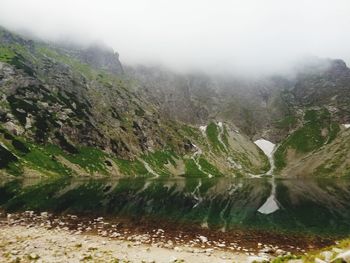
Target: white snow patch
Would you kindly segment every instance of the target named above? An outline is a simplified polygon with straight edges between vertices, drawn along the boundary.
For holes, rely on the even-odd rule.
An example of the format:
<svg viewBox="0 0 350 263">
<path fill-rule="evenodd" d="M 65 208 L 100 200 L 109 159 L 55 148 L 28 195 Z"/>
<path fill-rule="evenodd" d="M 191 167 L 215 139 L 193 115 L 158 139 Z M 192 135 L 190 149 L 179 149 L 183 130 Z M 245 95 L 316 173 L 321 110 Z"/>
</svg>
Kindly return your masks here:
<svg viewBox="0 0 350 263">
<path fill-rule="evenodd" d="M 270 214 L 274 212 L 279 209 L 279 207 L 275 199 L 275 198 L 276 197 L 271 195 L 266 201 L 257 211 L 263 214 Z"/>
<path fill-rule="evenodd" d="M 343 125 L 346 129 L 350 128 L 350 124 L 343 124 Z"/>
<path fill-rule="evenodd" d="M 272 157 L 272 154 L 275 146 L 276 145 L 271 142 L 267 140 L 263 139 L 259 139 L 254 142 L 265 154 L 265 155 L 269 157 L 269 158 Z"/>
<path fill-rule="evenodd" d="M 272 187 L 271 193 L 270 195 L 265 202 L 257 211 L 263 214 L 270 214 L 274 212 L 280 208 L 276 199 L 276 186 L 275 179 L 272 173 L 274 169 L 274 162 L 273 155 L 275 147 L 275 146 L 276 145 L 271 142 L 264 139 L 259 139 L 254 142 L 265 154 L 268 158 L 270 163 L 271 168 L 270 169 L 266 174 L 267 175 L 272 175 L 271 183 Z"/>
</svg>

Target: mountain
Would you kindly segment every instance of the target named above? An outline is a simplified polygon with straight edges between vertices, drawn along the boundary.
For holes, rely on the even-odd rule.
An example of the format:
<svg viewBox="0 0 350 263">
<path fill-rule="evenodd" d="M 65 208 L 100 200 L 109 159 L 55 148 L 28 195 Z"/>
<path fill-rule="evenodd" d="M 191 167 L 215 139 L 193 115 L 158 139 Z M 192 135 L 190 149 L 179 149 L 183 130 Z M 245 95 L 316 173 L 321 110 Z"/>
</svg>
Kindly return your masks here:
<svg viewBox="0 0 350 263">
<path fill-rule="evenodd" d="M 125 73 L 117 53 L 101 45 L 94 45 L 87 47 L 79 47 L 68 44 L 34 41 L 15 34 L 4 29 L 0 29 L 0 161 L 2 174 L 20 176 L 88 175 L 99 176 L 148 176 L 152 177 L 165 176 L 238 176 L 263 173 L 269 169 L 269 163 L 261 150 L 231 122 L 225 122 L 215 118 L 206 118 L 201 127 L 198 121 L 191 123 L 190 119 L 174 118 L 165 113 L 164 108 L 148 96 L 140 81 Z"/>
<path fill-rule="evenodd" d="M 349 168 L 346 164 L 347 154 L 347 132 L 344 125 L 350 123 L 350 70 L 342 60 L 310 58 L 295 66 L 295 73 L 288 76 L 270 76 L 253 79 L 246 79 L 235 77 L 210 76 L 201 74 L 190 74 L 178 75 L 164 69 L 139 67 L 125 70 L 132 76 L 140 81 L 149 98 L 163 108 L 162 113 L 171 118 L 189 123 L 204 123 L 213 118 L 237 125 L 251 140 L 265 138 L 277 144 L 274 156 L 276 166 L 275 173 L 284 176 L 330 176 L 340 176 L 349 175 Z M 335 150 L 337 155 L 332 154 Z"/>
<path fill-rule="evenodd" d="M 348 131 L 343 124 L 350 124 L 350 70 L 342 60 L 311 58 L 296 66 L 294 74 L 246 78 L 235 76 L 222 76 L 199 73 L 176 73 L 165 68 L 121 65 L 118 53 L 100 43 L 87 46 L 81 46 L 68 43 L 51 43 L 29 39 L 1 28 L 0 33 L 0 170 L 2 174 L 33 176 L 61 175 L 120 176 L 194 176 L 205 177 L 262 175 L 270 169 L 268 158 L 252 141 L 263 138 L 277 144 L 274 152 L 275 174 L 282 176 L 341 176 L 350 175 L 347 163 Z"/>
</svg>

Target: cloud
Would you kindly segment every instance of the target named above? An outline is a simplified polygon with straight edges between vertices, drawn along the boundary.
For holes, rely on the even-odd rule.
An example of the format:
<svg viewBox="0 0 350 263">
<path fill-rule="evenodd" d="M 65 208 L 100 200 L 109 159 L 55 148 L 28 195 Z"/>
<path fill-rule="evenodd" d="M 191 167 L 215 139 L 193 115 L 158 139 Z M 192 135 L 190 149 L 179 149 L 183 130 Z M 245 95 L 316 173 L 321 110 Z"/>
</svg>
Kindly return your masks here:
<svg viewBox="0 0 350 263">
<path fill-rule="evenodd" d="M 100 40 L 111 46 L 118 52 L 123 63 L 134 64 L 163 64 L 178 70 L 188 70 L 195 69 L 217 72 L 269 73 L 288 69 L 293 62 L 304 56 L 313 56 L 341 58 L 350 63 L 350 37 L 348 33 L 350 2 L 346 0 L 239 0 L 122 0 L 100 0 L 96 1 L 76 0 L 0 0 L 0 24 L 14 30 L 29 30 L 40 37 L 49 40 L 56 40 L 69 37 L 83 43 Z"/>
</svg>

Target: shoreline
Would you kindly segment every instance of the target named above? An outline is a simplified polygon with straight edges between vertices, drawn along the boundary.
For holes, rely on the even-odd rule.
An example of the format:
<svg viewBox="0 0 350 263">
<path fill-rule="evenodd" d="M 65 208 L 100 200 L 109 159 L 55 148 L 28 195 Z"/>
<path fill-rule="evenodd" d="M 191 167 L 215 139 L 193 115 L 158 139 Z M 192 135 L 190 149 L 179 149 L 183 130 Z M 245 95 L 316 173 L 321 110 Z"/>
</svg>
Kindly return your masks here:
<svg viewBox="0 0 350 263">
<path fill-rule="evenodd" d="M 200 249 L 189 249 L 186 247 L 179 246 L 172 249 L 143 244 L 134 241 L 114 240 L 104 237 L 93 235 L 87 235 L 75 234 L 63 229 L 59 230 L 55 229 L 51 230 L 38 226 L 33 227 L 17 226 L 2 226 L 0 232 L 0 262 L 112 262 L 116 263 L 123 262 L 155 262 L 159 263 L 180 262 L 201 262 L 205 263 L 216 262 L 220 263 L 237 262 L 253 261 L 247 256 L 242 253 L 231 253 L 223 251 L 211 251 Z"/>
<path fill-rule="evenodd" d="M 279 235 L 275 242 L 285 242 L 299 244 L 294 246 L 283 244 L 273 246 L 269 240 L 272 236 L 259 236 L 252 231 L 232 232 L 224 233 L 212 230 L 187 227 L 183 229 L 175 226 L 166 226 L 160 223 L 157 228 L 153 225 L 120 220 L 112 221 L 101 217 L 95 218 L 79 217 L 75 215 L 55 215 L 45 212 L 37 214 L 32 211 L 27 211 L 22 213 L 4 214 L 0 218 L 0 241 L 6 244 L 6 236 L 12 234 L 20 239 L 34 240 L 33 242 L 39 242 L 39 247 L 45 247 L 54 241 L 57 246 L 57 251 L 65 243 L 65 239 L 69 240 L 73 237 L 81 243 L 97 242 L 99 245 L 96 250 L 105 251 L 105 248 L 110 248 L 111 252 L 101 254 L 111 255 L 116 258 L 123 254 L 126 258 L 118 258 L 137 262 L 143 262 L 139 259 L 160 262 L 182 262 L 180 261 L 169 261 L 173 258 L 187 262 L 213 262 L 214 258 L 216 262 L 247 262 L 269 260 L 279 256 L 302 255 L 309 250 L 321 248 L 332 244 L 331 240 L 323 243 L 316 239 L 306 247 L 299 247 L 303 244 L 308 244 L 309 240 L 295 239 L 290 236 Z M 77 261 L 82 256 L 80 252 L 70 246 L 72 257 Z M 11 245 L 2 245 L 2 255 L 13 256 L 7 247 Z M 40 239 L 40 235 L 44 237 L 50 237 L 50 242 L 46 243 Z M 22 246 L 17 250 L 15 244 L 12 250 L 23 251 Z M 89 251 L 85 249 L 84 253 L 94 257 Z M 109 256 L 103 261 L 113 260 Z M 44 252 L 33 249 L 34 253 Z M 265 238 L 265 242 L 260 241 Z M 29 256 L 20 254 L 22 256 Z"/>
</svg>

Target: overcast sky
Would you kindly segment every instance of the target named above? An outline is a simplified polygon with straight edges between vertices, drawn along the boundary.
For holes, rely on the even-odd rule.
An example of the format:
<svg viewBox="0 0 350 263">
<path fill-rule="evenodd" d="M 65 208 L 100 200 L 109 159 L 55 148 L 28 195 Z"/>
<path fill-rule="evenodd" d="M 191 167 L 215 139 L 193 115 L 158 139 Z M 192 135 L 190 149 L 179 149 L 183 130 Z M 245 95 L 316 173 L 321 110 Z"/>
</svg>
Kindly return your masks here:
<svg viewBox="0 0 350 263">
<path fill-rule="evenodd" d="M 145 0 L 0 0 L 0 24 L 10 29 L 30 30 L 42 38 L 53 40 L 69 36 L 83 42 L 101 40 L 112 47 L 119 53 L 122 64 L 140 64 L 158 63 L 181 70 L 194 69 L 214 71 L 270 72 L 287 68 L 292 62 L 302 57 L 311 55 L 323 57 L 342 58 L 349 64 L 350 60 L 350 0 L 344 0 Z"/>
</svg>

